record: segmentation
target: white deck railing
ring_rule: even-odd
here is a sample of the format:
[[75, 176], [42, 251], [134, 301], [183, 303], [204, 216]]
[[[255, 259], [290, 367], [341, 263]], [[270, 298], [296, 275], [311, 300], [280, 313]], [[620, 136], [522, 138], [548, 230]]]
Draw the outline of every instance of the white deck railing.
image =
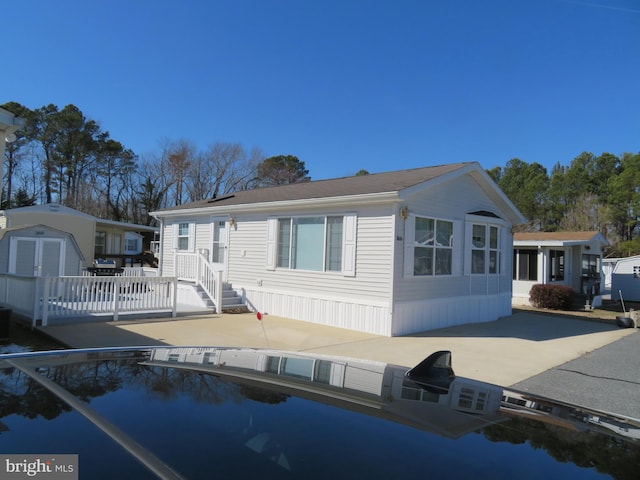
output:
[[34, 328], [40, 320], [42, 326], [46, 326], [51, 319], [88, 317], [105, 315], [117, 320], [120, 314], [142, 312], [170, 312], [175, 318], [177, 302], [177, 281], [176, 277], [126, 276], [88, 276], [66, 277], [27, 277], [12, 275], [0, 275], [0, 292], [4, 293], [0, 301], [17, 313], [30, 319]]
[[32, 319], [35, 313], [39, 309], [42, 285], [37, 282], [35, 277], [15, 275], [0, 275], [0, 303], [9, 307], [16, 313], [22, 316]]
[[174, 262], [175, 274], [178, 279], [193, 282], [200, 286], [219, 308], [222, 297], [223, 277], [223, 265], [210, 263], [203, 252], [192, 253], [176, 252], [174, 254]]

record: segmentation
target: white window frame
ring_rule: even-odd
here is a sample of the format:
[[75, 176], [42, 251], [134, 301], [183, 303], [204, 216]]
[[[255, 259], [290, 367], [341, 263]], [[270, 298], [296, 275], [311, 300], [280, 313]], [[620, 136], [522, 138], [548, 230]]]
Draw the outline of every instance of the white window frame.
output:
[[[503, 268], [502, 263], [503, 263], [501, 254], [502, 234], [501, 227], [494, 223], [487, 223], [475, 221], [470, 223], [470, 240], [469, 244], [470, 272], [473, 275], [501, 275]], [[474, 253], [481, 253], [482, 255], [482, 271], [475, 270]], [[478, 228], [483, 230], [483, 244], [479, 245], [476, 240], [476, 231]], [[492, 244], [491, 232], [495, 230], [495, 244]], [[495, 269], [492, 268], [492, 254], [494, 255], [495, 263]]]
[[141, 249], [139, 246], [139, 240], [141, 239], [135, 238], [125, 238], [125, 252], [128, 252], [139, 253]]
[[98, 257], [107, 253], [107, 231], [96, 231], [94, 237], [94, 256]]
[[[454, 220], [418, 214], [411, 214], [405, 222], [405, 267], [404, 265], [405, 276], [419, 278], [424, 278], [447, 277], [456, 275], [457, 267], [455, 241], [457, 237], [457, 225]], [[415, 237], [416, 233], [415, 227], [418, 219], [430, 220], [434, 222], [434, 235], [437, 235], [439, 223], [446, 223], [451, 224], [451, 234], [448, 246], [442, 243], [438, 243], [436, 238], [434, 238], [433, 244], [429, 245], [416, 241]], [[432, 265], [431, 273], [419, 274], [415, 274], [415, 252], [416, 248], [429, 248], [433, 249]], [[438, 260], [438, 250], [446, 250], [450, 252], [450, 264], [448, 273], [437, 273], [436, 268]]]
[[[300, 271], [334, 274], [340, 274], [344, 276], [355, 276], [357, 215], [353, 213], [340, 214], [298, 215], [271, 217], [267, 218], [267, 270]], [[322, 269], [308, 269], [292, 268], [292, 250], [294, 242], [292, 227], [295, 219], [323, 218]], [[340, 270], [329, 270], [327, 257], [329, 218], [342, 218], [342, 241], [340, 247], [341, 256], [340, 263]], [[288, 248], [287, 265], [279, 266], [280, 230], [281, 221], [290, 221]]]
[[[503, 220], [497, 217], [472, 214], [467, 214], [465, 220], [464, 271], [466, 275], [483, 276], [498, 276], [511, 273], [504, 270], [508, 267], [508, 259], [504, 253], [504, 247], [509, 244], [507, 237], [507, 223]], [[484, 272], [474, 271], [473, 264], [473, 251], [477, 252], [482, 250], [484, 253]], [[474, 245], [474, 226], [479, 227], [484, 227], [485, 237], [485, 244], [482, 248], [478, 246]], [[496, 229], [496, 237], [497, 245], [491, 245], [491, 233], [492, 227]], [[495, 272], [490, 270], [492, 253], [495, 255], [497, 267]], [[511, 251], [507, 254], [511, 255]]]
[[[175, 222], [172, 226], [173, 232], [173, 248], [179, 252], [188, 252], [193, 253], [195, 250], [195, 222], [186, 221]], [[187, 235], [180, 235], [180, 225], [187, 225]], [[180, 248], [180, 238], [187, 238], [187, 243], [186, 248]]]
[[[513, 273], [512, 278], [515, 281], [530, 282], [538, 282], [539, 274], [540, 251], [535, 247], [515, 247], [513, 250]], [[526, 259], [526, 267], [525, 272], [521, 271], [520, 265], [523, 259]], [[526, 273], [526, 278], [521, 278]], [[533, 276], [535, 278], [529, 278]]]
[[549, 265], [548, 274], [548, 282], [551, 283], [564, 282], [566, 277], [566, 268], [567, 252], [561, 248], [550, 248], [548, 252]]

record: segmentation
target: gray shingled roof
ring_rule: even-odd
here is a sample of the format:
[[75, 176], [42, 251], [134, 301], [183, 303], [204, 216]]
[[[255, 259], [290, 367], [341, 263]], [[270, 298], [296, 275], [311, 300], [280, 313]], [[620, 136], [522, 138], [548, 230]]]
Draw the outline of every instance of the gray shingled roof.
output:
[[467, 162], [436, 166], [341, 178], [315, 181], [235, 192], [212, 199], [198, 201], [166, 209], [161, 211], [203, 208], [214, 206], [225, 206], [251, 204], [267, 202], [290, 201], [353, 195], [371, 194], [400, 191], [468, 166], [474, 162]]

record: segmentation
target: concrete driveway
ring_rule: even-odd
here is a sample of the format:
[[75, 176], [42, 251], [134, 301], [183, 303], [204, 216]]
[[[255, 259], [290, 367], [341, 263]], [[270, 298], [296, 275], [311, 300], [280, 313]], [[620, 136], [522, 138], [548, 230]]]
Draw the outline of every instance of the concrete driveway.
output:
[[503, 386], [511, 386], [592, 352], [634, 333], [636, 329], [620, 329], [614, 325], [525, 311], [489, 323], [469, 324], [400, 337], [384, 337], [265, 315], [260, 323], [254, 314], [225, 314], [162, 319], [48, 326], [43, 331], [69, 347], [138, 346], [159, 345], [194, 346], [237, 346], [259, 348], [270, 348], [373, 360], [410, 367], [414, 366], [431, 353], [438, 350], [452, 350], [455, 374]]

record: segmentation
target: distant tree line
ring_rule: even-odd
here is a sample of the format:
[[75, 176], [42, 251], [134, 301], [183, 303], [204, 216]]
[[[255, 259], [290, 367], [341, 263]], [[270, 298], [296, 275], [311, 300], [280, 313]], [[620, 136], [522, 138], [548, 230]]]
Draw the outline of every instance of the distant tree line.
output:
[[600, 231], [610, 243], [608, 255], [623, 256], [640, 254], [640, 153], [624, 153], [619, 157], [608, 152], [597, 156], [586, 151], [575, 157], [567, 167], [557, 162], [550, 174], [539, 162], [529, 163], [516, 158], [509, 160], [505, 167], [498, 167], [487, 171], [502, 190], [529, 221], [517, 228], [526, 231]]
[[281, 155], [267, 158], [259, 149], [247, 150], [239, 143], [213, 142], [205, 151], [199, 151], [194, 144], [186, 140], [163, 140], [158, 151], [141, 157], [115, 139], [95, 121], [88, 118], [75, 105], [68, 105], [61, 109], [51, 104], [32, 110], [16, 102], [7, 102], [1, 107], [26, 120], [24, 127], [16, 132], [17, 140], [6, 145], [0, 202], [3, 209], [46, 203], [58, 203], [105, 219], [151, 225], [153, 221], [148, 212], [242, 190], [311, 180], [303, 162], [293, 155]]
[[[205, 150], [199, 150], [188, 140], [163, 140], [157, 150], [141, 157], [116, 140], [95, 121], [88, 118], [73, 104], [60, 109], [52, 104], [32, 110], [16, 102], [10, 102], [0, 106], [26, 120], [25, 127], [16, 132], [17, 140], [6, 145], [3, 188], [0, 198], [2, 208], [56, 202], [102, 218], [141, 224], [153, 224], [149, 212], [242, 190], [308, 181], [310, 177], [303, 161], [292, 155], [280, 155], [267, 158], [260, 149], [247, 150], [241, 144], [215, 141]], [[640, 254], [640, 153], [625, 153], [620, 156], [604, 153], [598, 156], [585, 151], [572, 160], [567, 167], [557, 162], [550, 173], [539, 162], [529, 163], [516, 158], [509, 160], [505, 166], [491, 169], [487, 172], [529, 221], [515, 228], [527, 231], [601, 231], [612, 247], [609, 254], [623, 256]], [[354, 175], [367, 175], [368, 171], [362, 168]]]

